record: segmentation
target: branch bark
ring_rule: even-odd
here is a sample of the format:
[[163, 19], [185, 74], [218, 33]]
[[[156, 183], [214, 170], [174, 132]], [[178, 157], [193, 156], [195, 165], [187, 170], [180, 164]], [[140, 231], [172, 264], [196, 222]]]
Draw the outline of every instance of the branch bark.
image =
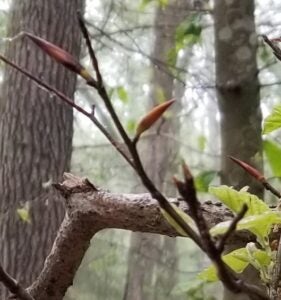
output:
[[[116, 194], [101, 190], [97, 190], [88, 180], [79, 178], [69, 174], [65, 174], [65, 180], [62, 184], [58, 184], [54, 186], [61, 191], [66, 201], [66, 215], [61, 226], [51, 252], [46, 260], [42, 271], [38, 278], [28, 290], [35, 299], [46, 300], [61, 300], [66, 292], [68, 287], [71, 286], [76, 272], [86, 251], [89, 246], [91, 238], [99, 231], [106, 228], [115, 228], [135, 231], [155, 233], [174, 237], [179, 235], [165, 220], [161, 214], [158, 202], [148, 194]], [[219, 203], [213, 203], [210, 201], [202, 204], [202, 210], [208, 224], [210, 226], [233, 217], [232, 213]], [[169, 201], [177, 204], [187, 212], [188, 210], [185, 203], [176, 199], [169, 199]], [[240, 234], [237, 238], [249, 241], [249, 234]]]

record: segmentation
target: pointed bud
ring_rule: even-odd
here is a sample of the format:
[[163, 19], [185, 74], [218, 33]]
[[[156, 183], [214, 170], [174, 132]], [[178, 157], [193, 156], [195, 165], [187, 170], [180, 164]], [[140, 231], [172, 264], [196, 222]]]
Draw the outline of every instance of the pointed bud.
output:
[[261, 182], [264, 182], [265, 180], [265, 178], [263, 174], [258, 171], [258, 170], [246, 163], [234, 157], [230, 156], [229, 157], [229, 158], [241, 167], [249, 174], [257, 180]]
[[61, 48], [47, 41], [32, 34], [28, 33], [24, 34], [30, 39], [40, 48], [47, 54], [58, 62], [63, 65], [68, 69], [76, 73], [86, 80], [88, 82], [95, 82], [95, 81], [84, 67], [69, 53]]
[[185, 193], [185, 186], [184, 182], [181, 181], [175, 176], [172, 177], [173, 182], [177, 189], [180, 195], [184, 197]]
[[136, 132], [136, 138], [140, 138], [139, 137], [142, 133], [150, 128], [163, 114], [175, 101], [175, 99], [171, 99], [171, 100], [165, 102], [155, 107], [146, 115], [142, 118], [137, 127]]
[[182, 164], [182, 168], [185, 180], [187, 182], [193, 179], [193, 177], [191, 173], [189, 168], [185, 162], [183, 160]]

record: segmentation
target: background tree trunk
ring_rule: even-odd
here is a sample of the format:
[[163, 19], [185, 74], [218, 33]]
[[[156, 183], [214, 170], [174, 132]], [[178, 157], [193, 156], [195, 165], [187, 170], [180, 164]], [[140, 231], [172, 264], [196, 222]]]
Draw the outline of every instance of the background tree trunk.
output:
[[[5, 71], [0, 100], [0, 188], [1, 192], [0, 207], [1, 214], [0, 235], [0, 247], [1, 261], [5, 269], [25, 286], [30, 284], [38, 274], [49, 251], [64, 214], [64, 209], [60, 197], [51, 189], [46, 188], [47, 183], [60, 181], [62, 173], [69, 169], [72, 149], [73, 117], [72, 110], [47, 92], [41, 89], [24, 76], [7, 66]], [[27, 31], [46, 39], [64, 48], [75, 56], [79, 57], [81, 40], [76, 15], [76, 10], [83, 10], [83, 0], [66, 1], [62, 0], [24, 0], [20, 1], [14, 0], [11, 7], [11, 14], [7, 32], [8, 36], [12, 37], [23, 31]], [[22, 38], [7, 45], [5, 55], [10, 59], [57, 88], [69, 96], [73, 98], [76, 82], [76, 76], [52, 60], [28, 40]], [[30, 222], [23, 221], [17, 212], [20, 207], [29, 212]], [[5, 292], [3, 290], [1, 300]]]
[[[176, 282], [177, 257], [176, 240], [171, 238], [150, 234], [136, 233], [132, 233], [128, 264], [127, 282], [125, 291], [124, 300], [161, 299], [170, 299], [170, 293]], [[175, 46], [175, 33], [178, 26], [188, 14], [188, 9], [191, 5], [178, 0], [173, 0], [164, 8], [158, 7], [155, 20], [155, 38], [154, 47], [152, 55], [157, 61], [153, 67], [153, 71], [151, 85], [151, 98], [148, 111], [152, 107], [160, 103], [160, 101], [171, 99], [175, 88], [174, 77], [167, 63], [169, 51]], [[145, 168], [156, 186], [165, 193], [169, 195], [174, 194], [175, 190], [172, 185], [171, 177], [174, 173], [176, 164], [176, 156], [178, 152], [178, 147], [175, 142], [165, 136], [165, 134], [173, 136], [179, 134], [179, 122], [177, 121], [176, 114], [179, 110], [181, 99], [177, 99], [178, 101], [169, 112], [173, 113], [172, 117], [161, 121], [151, 130], [154, 134], [140, 145]]]
[[221, 161], [222, 183], [240, 188], [246, 185], [250, 185], [250, 191], [261, 196], [263, 192], [261, 185], [251, 178], [240, 168], [234, 165], [227, 155], [232, 155], [262, 169], [262, 151], [260, 99], [257, 63], [256, 62], [257, 38], [255, 29], [254, 8], [254, 0], [236, 1], [229, 1], [219, 0], [214, 2], [215, 36], [216, 70], [217, 95], [221, 119], [222, 157]]
[[[239, 167], [235, 166], [231, 160], [226, 157], [232, 155], [247, 162], [261, 170], [262, 166], [261, 112], [260, 109], [260, 99], [257, 63], [256, 62], [257, 38], [255, 29], [254, 8], [254, 0], [234, 1], [216, 0], [214, 4], [215, 38], [216, 68], [216, 74], [217, 94], [221, 120], [221, 133], [222, 147], [221, 170], [221, 180], [223, 184], [233, 186], [238, 189], [246, 185], [250, 186], [250, 192], [254, 193], [261, 197], [263, 193], [262, 186], [254, 180], [243, 170]], [[244, 277], [249, 281], [258, 284], [258, 273], [250, 269], [244, 273]], [[234, 299], [238, 300], [237, 296], [225, 290], [225, 299], [229, 300]], [[240, 299], [248, 299], [248, 297], [241, 295]], [[243, 245], [236, 245], [237, 248]]]

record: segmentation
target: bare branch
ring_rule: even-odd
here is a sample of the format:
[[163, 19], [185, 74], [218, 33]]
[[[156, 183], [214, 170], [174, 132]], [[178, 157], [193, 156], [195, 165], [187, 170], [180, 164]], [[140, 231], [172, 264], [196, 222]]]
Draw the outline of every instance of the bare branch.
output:
[[[67, 213], [62, 224], [50, 254], [46, 260], [44, 267], [39, 277], [29, 289], [30, 293], [35, 299], [46, 300], [61, 300], [68, 287], [72, 285], [73, 279], [84, 255], [89, 246], [91, 238], [99, 231], [106, 228], [115, 228], [133, 231], [147, 232], [167, 235], [173, 237], [180, 235], [169, 225], [161, 214], [158, 202], [148, 194], [117, 194], [106, 192], [102, 190], [96, 191], [86, 180], [67, 174], [66, 179], [60, 186], [60, 190], [66, 198]], [[213, 226], [217, 223], [222, 221], [231, 219], [233, 215], [230, 211], [221, 205], [208, 202], [201, 205], [204, 216], [209, 226]], [[184, 201], [180, 201], [177, 199], [169, 199], [170, 202], [180, 206], [181, 209], [188, 213], [188, 209]], [[250, 240], [250, 235], [243, 235], [241, 239]]]
[[116, 142], [104, 127], [91, 112], [88, 112], [81, 107], [76, 104], [73, 100], [69, 98], [64, 94], [53, 87], [44, 82], [43, 81], [26, 70], [15, 64], [2, 55], [0, 53], [0, 60], [4, 61], [4, 62], [17, 70], [35, 82], [40, 86], [59, 97], [62, 101], [66, 103], [70, 106], [78, 111], [91, 120], [104, 135], [115, 149], [121, 154], [130, 165], [134, 168], [133, 162], [131, 160], [127, 155], [122, 149], [117, 141]]
[[14, 296], [22, 300], [34, 300], [34, 298], [30, 295], [28, 291], [27, 291], [13, 278], [7, 273], [6, 272], [0, 264], [0, 280], [9, 290]]

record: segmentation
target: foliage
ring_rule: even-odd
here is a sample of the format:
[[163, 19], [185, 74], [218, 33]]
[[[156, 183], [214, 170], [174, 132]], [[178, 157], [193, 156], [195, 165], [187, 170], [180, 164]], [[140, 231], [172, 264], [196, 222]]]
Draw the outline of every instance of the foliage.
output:
[[272, 114], [271, 114], [265, 119], [264, 123], [263, 134], [267, 134], [272, 132], [275, 130], [280, 128], [281, 126], [281, 105], [278, 105], [274, 107]]
[[281, 177], [281, 159], [280, 161], [281, 153], [281, 148], [279, 144], [271, 140], [267, 139], [268, 140], [264, 140], [263, 144], [263, 148], [269, 164], [271, 168], [272, 174], [276, 177]]

